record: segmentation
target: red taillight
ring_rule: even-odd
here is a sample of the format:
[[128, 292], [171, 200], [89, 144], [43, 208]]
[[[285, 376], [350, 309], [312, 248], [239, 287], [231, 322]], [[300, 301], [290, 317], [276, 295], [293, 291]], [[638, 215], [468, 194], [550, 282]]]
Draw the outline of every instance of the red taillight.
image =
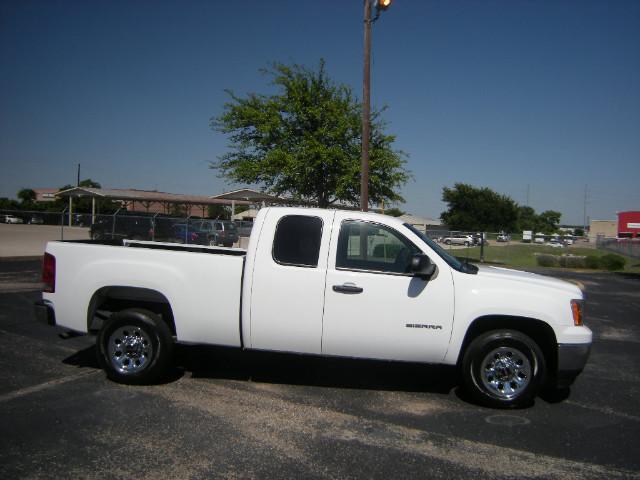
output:
[[56, 261], [54, 256], [48, 253], [45, 253], [43, 263], [42, 277], [42, 281], [44, 284], [43, 288], [43, 292], [50, 293], [55, 293], [55, 281]]

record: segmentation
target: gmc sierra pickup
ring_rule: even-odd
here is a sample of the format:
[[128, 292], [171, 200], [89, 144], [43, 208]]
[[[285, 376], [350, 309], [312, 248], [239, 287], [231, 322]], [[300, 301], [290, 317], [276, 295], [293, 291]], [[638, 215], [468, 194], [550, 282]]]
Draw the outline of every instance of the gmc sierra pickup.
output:
[[111, 380], [133, 384], [157, 381], [171, 364], [173, 347], [176, 342], [309, 354], [445, 364], [459, 367], [463, 386], [481, 403], [500, 408], [529, 403], [542, 387], [569, 386], [584, 367], [589, 354], [593, 334], [583, 323], [583, 295], [579, 288], [571, 283], [520, 271], [462, 263], [409, 224], [393, 217], [369, 213], [299, 208], [263, 208], [256, 219], [247, 250], [126, 240], [107, 242], [84, 241], [50, 242], [46, 249], [43, 268], [44, 293], [35, 310], [43, 321], [77, 332], [96, 334], [98, 359]]

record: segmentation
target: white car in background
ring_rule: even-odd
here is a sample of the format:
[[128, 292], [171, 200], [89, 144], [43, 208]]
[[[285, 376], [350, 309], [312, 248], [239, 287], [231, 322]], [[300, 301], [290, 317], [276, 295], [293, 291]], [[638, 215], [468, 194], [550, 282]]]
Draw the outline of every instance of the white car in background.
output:
[[20, 218], [13, 215], [5, 215], [4, 218], [4, 223], [11, 224], [21, 224], [23, 223], [23, 219]]
[[453, 235], [455, 236], [446, 237], [442, 239], [442, 243], [449, 245], [459, 245], [470, 246], [474, 244], [473, 237], [470, 235]]

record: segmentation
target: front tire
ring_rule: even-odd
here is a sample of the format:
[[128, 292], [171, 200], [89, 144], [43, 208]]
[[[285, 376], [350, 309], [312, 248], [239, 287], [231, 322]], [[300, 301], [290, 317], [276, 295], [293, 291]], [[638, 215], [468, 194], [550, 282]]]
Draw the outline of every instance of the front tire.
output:
[[464, 355], [462, 365], [462, 373], [465, 389], [481, 404], [495, 408], [509, 408], [525, 406], [531, 403], [544, 381], [545, 371], [545, 360], [539, 345], [524, 333], [512, 330], [493, 330], [480, 335], [471, 342]]
[[97, 354], [99, 363], [106, 373], [108, 378], [116, 382], [126, 384], [147, 384], [155, 382], [165, 374], [172, 360], [173, 348], [173, 340], [171, 332], [166, 323], [157, 315], [149, 311], [141, 309], [127, 309], [112, 315], [100, 331], [97, 338]]

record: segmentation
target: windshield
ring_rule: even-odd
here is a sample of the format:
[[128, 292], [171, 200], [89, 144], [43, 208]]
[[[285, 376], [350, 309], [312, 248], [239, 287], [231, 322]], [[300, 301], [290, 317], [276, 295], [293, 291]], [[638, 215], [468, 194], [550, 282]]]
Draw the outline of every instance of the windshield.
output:
[[471, 266], [462, 262], [450, 254], [434, 241], [425, 234], [417, 229], [412, 225], [406, 223], [403, 225], [414, 233], [420, 238], [433, 250], [449, 265], [456, 270], [466, 273], [474, 273], [475, 267], [472, 270]]

